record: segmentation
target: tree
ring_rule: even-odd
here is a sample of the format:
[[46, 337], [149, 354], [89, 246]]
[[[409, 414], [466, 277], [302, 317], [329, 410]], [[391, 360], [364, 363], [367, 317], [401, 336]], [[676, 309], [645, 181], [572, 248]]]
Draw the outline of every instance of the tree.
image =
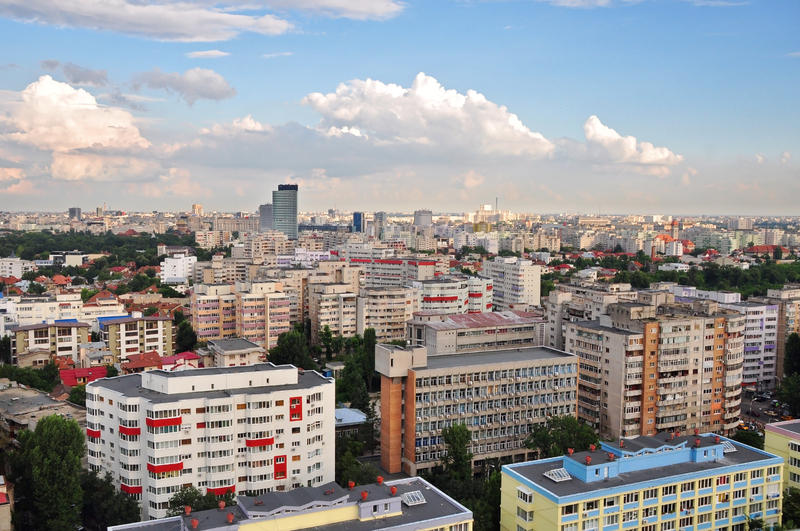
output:
[[327, 360], [331, 360], [332, 354], [331, 349], [331, 345], [333, 338], [333, 334], [328, 325], [325, 325], [320, 332], [319, 336], [320, 342], [325, 350], [326, 358]]
[[269, 350], [269, 361], [277, 365], [286, 364], [291, 364], [306, 369], [315, 369], [316, 365], [310, 356], [304, 334], [294, 329], [280, 335], [276, 346]]
[[158, 308], [154, 307], [149, 307], [143, 310], [143, 316], [150, 316], [154, 315], [158, 313]]
[[99, 476], [96, 472], [84, 470], [81, 474], [81, 486], [84, 494], [81, 518], [84, 528], [89, 531], [105, 531], [109, 526], [118, 525], [139, 521], [140, 517], [139, 505], [135, 499], [123, 492], [116, 490], [111, 474], [107, 472], [105, 476]]
[[350, 407], [356, 409], [365, 410], [369, 407], [370, 401], [369, 396], [364, 378], [362, 365], [359, 361], [359, 356], [352, 354], [345, 359], [345, 363], [341, 378], [337, 382], [337, 395], [340, 400], [350, 402]]
[[86, 398], [86, 390], [85, 385], [77, 385], [72, 387], [70, 391], [68, 401], [81, 406], [85, 408]]
[[0, 364], [10, 364], [12, 360], [11, 349], [11, 339], [10, 334], [6, 336], [0, 337]]
[[27, 292], [30, 294], [38, 295], [43, 294], [46, 290], [46, 289], [43, 285], [36, 282], [31, 282], [28, 287]]
[[188, 320], [183, 320], [178, 326], [176, 337], [176, 347], [179, 352], [192, 351], [195, 347], [197, 343], [197, 336]]
[[791, 411], [792, 416], [796, 417], [800, 417], [800, 373], [794, 373], [786, 376], [782, 379], [778, 388], [777, 394], [780, 401], [788, 404]]
[[446, 456], [444, 460], [444, 468], [446, 473], [451, 481], [469, 481], [472, 477], [472, 461], [473, 455], [469, 450], [469, 446], [471, 439], [471, 434], [465, 424], [456, 424], [443, 430], [442, 435], [446, 449]]
[[752, 518], [748, 515], [746, 515], [747, 520], [746, 521], [746, 527], [748, 531], [761, 531], [764, 527], [764, 523], [763, 519], [759, 518]]
[[800, 373], [800, 335], [793, 331], [786, 340], [784, 359], [784, 374], [787, 375], [798, 373]]
[[182, 488], [171, 497], [168, 502], [167, 516], [173, 516], [183, 514], [185, 506], [190, 506], [193, 512], [216, 508], [220, 500], [225, 501], [227, 506], [235, 505], [235, 495], [230, 490], [223, 495], [219, 496], [209, 492], [204, 495], [194, 487], [190, 486]]
[[117, 368], [115, 366], [111, 365], [106, 365], [106, 377], [114, 377], [118, 376], [119, 372]]
[[760, 435], [756, 432], [748, 430], [749, 431], [739, 430], [731, 437], [735, 441], [763, 450], [764, 446], [764, 436]]
[[566, 454], [568, 447], [579, 450], [588, 449], [591, 444], [597, 444], [599, 440], [594, 430], [588, 425], [571, 416], [555, 416], [548, 419], [546, 423], [536, 425], [531, 432], [526, 440], [526, 444], [528, 448], [536, 450], [541, 458], [556, 457]]
[[77, 529], [81, 522], [81, 509], [83, 505], [83, 490], [81, 486], [81, 460], [86, 451], [83, 434], [76, 421], [56, 415], [51, 415], [40, 420], [33, 432], [25, 430], [19, 434], [19, 449], [12, 453], [9, 466], [11, 479], [15, 486], [15, 509], [12, 520], [16, 529]]
[[364, 444], [361, 442], [351, 438], [344, 438], [336, 441], [335, 478], [337, 483], [345, 488], [350, 480], [357, 484], [364, 484], [374, 482], [380, 473], [373, 465], [362, 463], [356, 458], [363, 454]]
[[368, 328], [364, 330], [363, 341], [364, 363], [364, 375], [368, 390], [372, 392], [374, 385], [373, 386], [375, 371], [375, 350], [377, 342], [376, 331], [372, 328]]
[[794, 488], [788, 488], [784, 495], [782, 508], [783, 512], [783, 522], [787, 529], [794, 529], [800, 522], [800, 489]]

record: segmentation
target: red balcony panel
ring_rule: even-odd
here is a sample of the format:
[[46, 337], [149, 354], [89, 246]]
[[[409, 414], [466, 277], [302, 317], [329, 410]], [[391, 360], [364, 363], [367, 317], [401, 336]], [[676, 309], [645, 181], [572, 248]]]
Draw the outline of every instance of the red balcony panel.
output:
[[395, 260], [379, 259], [375, 259], [374, 263], [379, 264], [400, 265], [404, 264], [402, 260]]
[[141, 432], [140, 428], [136, 427], [137, 428], [122, 426], [120, 424], [119, 429], [119, 433], [122, 434], [130, 436], [138, 436], [142, 433]]
[[93, 438], [100, 438], [100, 430], [95, 430], [87, 428], [86, 432], [88, 437]]
[[281, 456], [276, 456], [274, 464], [274, 479], [285, 479], [287, 476], [287, 467], [286, 454]]
[[481, 293], [469, 293], [469, 297], [472, 298], [478, 298], [483, 296], [483, 294]]
[[492, 304], [490, 303], [486, 305], [486, 308], [490, 309], [491, 307], [492, 309]]
[[290, 422], [298, 421], [302, 421], [302, 397], [290, 397], [289, 404], [289, 414]]
[[489, 291], [493, 289], [493, 286], [491, 285], [487, 285], [486, 290]]
[[419, 264], [417, 265], [424, 266], [435, 266], [437, 262], [433, 261], [421, 261], [417, 263]]
[[235, 493], [235, 485], [227, 487], [213, 488], [207, 488], [207, 493], [210, 493], [219, 496], [225, 495], [227, 492]]
[[123, 484], [122, 483], [120, 487], [123, 492], [125, 492], [129, 494], [141, 494], [142, 492], [142, 486], [130, 486]]
[[150, 427], [160, 427], [167, 426], [182, 425], [182, 416], [172, 418], [166, 418], [160, 419], [146, 418], [146, 425]]
[[246, 439], [246, 447], [256, 447], [269, 446], [274, 444], [274, 440], [273, 436], [268, 438], [254, 439]]
[[458, 300], [458, 296], [442, 296], [438, 297], [423, 297], [423, 302], [452, 302]]
[[156, 473], [164, 472], [179, 471], [183, 470], [183, 465], [182, 461], [177, 463], [174, 463], [158, 465], [148, 463], [147, 466], [148, 471]]

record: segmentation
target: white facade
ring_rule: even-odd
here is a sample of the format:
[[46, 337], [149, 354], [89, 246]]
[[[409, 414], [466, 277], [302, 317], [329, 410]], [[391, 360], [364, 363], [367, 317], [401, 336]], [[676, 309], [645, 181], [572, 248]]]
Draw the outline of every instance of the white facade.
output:
[[744, 359], [742, 381], [742, 385], [748, 387], [754, 387], [760, 390], [773, 389], [777, 383], [777, 343], [784, 338], [778, 338], [778, 319], [779, 309], [778, 305], [747, 302], [721, 304], [722, 307], [738, 311], [745, 316], [744, 347]]
[[24, 273], [26, 272], [35, 270], [35, 266], [33, 262], [28, 260], [23, 260], [17, 257], [0, 258], [0, 277], [12, 277], [21, 278]]
[[257, 366], [201, 369], [172, 372], [159, 370], [94, 381], [87, 386], [87, 439], [89, 468], [103, 473], [110, 472], [123, 490], [140, 500], [143, 518], [165, 517], [169, 499], [184, 485], [190, 484], [204, 492], [222, 494], [229, 491], [256, 493], [321, 485], [334, 480], [335, 394], [333, 381], [313, 371], [300, 372], [295, 367], [262, 364]]
[[45, 322], [52, 320], [74, 319], [80, 322], [91, 323], [93, 331], [98, 331], [97, 317], [120, 316], [127, 316], [124, 306], [115, 298], [99, 298], [92, 302], [83, 303], [80, 293], [65, 293], [50, 297], [9, 297], [8, 308], [13, 308], [13, 319], [20, 326]]
[[492, 280], [485, 277], [476, 276], [472, 277], [440, 277], [433, 280], [416, 281], [409, 283], [416, 290], [417, 300], [418, 311], [448, 314], [477, 313], [490, 312], [493, 307], [493, 289]]
[[172, 257], [167, 257], [160, 265], [160, 271], [159, 276], [162, 283], [171, 284], [185, 284], [194, 277], [194, 269], [197, 262], [196, 256], [189, 256], [182, 254], [177, 254]]
[[510, 258], [496, 257], [495, 259], [484, 263], [483, 274], [493, 280], [494, 302], [494, 308], [498, 310], [509, 310], [513, 309], [524, 310], [533, 306], [540, 306], [540, 287], [542, 268], [531, 261], [517, 258]]

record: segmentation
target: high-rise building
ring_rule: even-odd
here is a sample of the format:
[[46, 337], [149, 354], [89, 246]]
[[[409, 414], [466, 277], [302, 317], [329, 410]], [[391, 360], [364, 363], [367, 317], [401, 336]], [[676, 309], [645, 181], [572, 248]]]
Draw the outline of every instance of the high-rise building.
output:
[[405, 336], [406, 321], [410, 320], [416, 307], [416, 298], [415, 289], [408, 287], [383, 287], [379, 288], [361, 288], [357, 302], [357, 333], [363, 335], [367, 327], [375, 330], [377, 341], [386, 343], [396, 340], [403, 340]]
[[295, 366], [266, 364], [173, 371], [155, 370], [94, 381], [86, 387], [88, 467], [103, 474], [109, 471], [121, 490], [140, 500], [143, 517], [160, 518], [166, 516], [169, 499], [186, 484], [204, 492], [220, 495], [230, 492], [259, 493], [322, 485], [334, 480], [335, 393], [333, 380], [312, 371], [299, 371]]
[[364, 212], [354, 212], [353, 215], [352, 231], [358, 233], [364, 232], [365, 227]]
[[289, 239], [296, 240], [298, 236], [298, 223], [297, 219], [298, 207], [298, 185], [294, 184], [280, 184], [277, 191], [272, 191], [273, 225], [274, 229], [284, 233]]
[[540, 306], [540, 287], [542, 268], [531, 261], [513, 257], [497, 257], [493, 260], [484, 262], [483, 274], [493, 280], [494, 292], [494, 309], [499, 310], [517, 310], [526, 311], [530, 308]]
[[433, 225], [432, 216], [432, 210], [418, 210], [414, 212], [414, 226], [419, 227], [429, 227]]
[[382, 211], [380, 212], [375, 212], [373, 218], [375, 238], [379, 239], [383, 239], [384, 232], [387, 224], [387, 213]]
[[263, 204], [259, 206], [259, 228], [260, 232], [264, 232], [273, 229], [273, 204]]
[[202, 217], [204, 214], [203, 204], [192, 204], [192, 214], [195, 216]]
[[173, 347], [173, 326], [172, 321], [169, 317], [143, 316], [139, 313], [129, 317], [121, 317], [99, 318], [100, 338], [106, 345], [113, 357], [114, 363], [125, 361], [129, 355], [154, 351], [160, 356], [170, 356], [174, 354]]
[[445, 455], [442, 429], [458, 424], [465, 424], [471, 433], [470, 451], [473, 455], [473, 469], [480, 470], [494, 461], [517, 462], [532, 458], [533, 452], [525, 446], [525, 439], [535, 425], [544, 422], [549, 415], [575, 415], [577, 388], [577, 360], [575, 356], [553, 349], [539, 347], [428, 356], [426, 347], [403, 347], [381, 344], [375, 350], [375, 369], [381, 376], [381, 467], [389, 473], [403, 472], [411, 475], [439, 466]]
[[503, 465], [502, 470], [500, 531], [562, 531], [628, 529], [651, 531], [705, 529], [743, 531], [752, 527], [751, 522], [757, 519], [765, 529], [773, 529], [781, 523], [783, 459], [776, 455], [712, 434], [683, 435], [674, 432], [601, 443], [598, 447], [570, 449], [567, 455], [528, 462]]
[[68, 211], [69, 217], [71, 219], [81, 220], [81, 208], [77, 207], [70, 207]]

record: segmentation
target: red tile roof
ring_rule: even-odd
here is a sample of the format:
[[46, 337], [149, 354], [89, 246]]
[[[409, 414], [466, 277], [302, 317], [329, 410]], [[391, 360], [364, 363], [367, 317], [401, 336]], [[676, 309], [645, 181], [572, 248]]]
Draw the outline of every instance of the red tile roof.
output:
[[63, 384], [70, 387], [80, 385], [77, 379], [85, 379], [87, 384], [88, 383], [107, 376], [107, 368], [104, 366], [99, 366], [97, 367], [70, 369], [64, 369], [60, 370], [60, 377]]
[[129, 355], [126, 363], [122, 364], [122, 369], [125, 371], [155, 367], [162, 368], [162, 360], [156, 351], [142, 353]]

